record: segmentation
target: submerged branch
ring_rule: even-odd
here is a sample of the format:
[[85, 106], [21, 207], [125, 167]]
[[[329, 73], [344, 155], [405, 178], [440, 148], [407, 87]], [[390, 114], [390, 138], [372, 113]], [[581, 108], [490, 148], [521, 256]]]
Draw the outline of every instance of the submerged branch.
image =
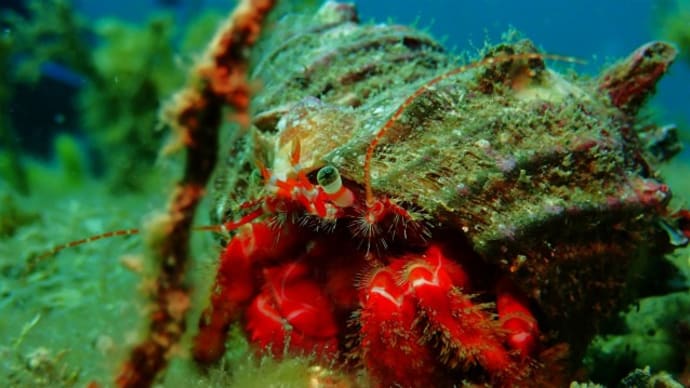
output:
[[244, 126], [248, 123], [249, 114], [250, 88], [246, 79], [248, 50], [258, 38], [263, 21], [275, 4], [275, 0], [243, 0], [220, 28], [203, 56], [191, 72], [187, 87], [177, 94], [165, 113], [168, 121], [177, 133], [181, 144], [187, 150], [187, 158], [183, 177], [174, 189], [163, 228], [165, 235], [153, 248], [160, 268], [153, 293], [154, 304], [150, 317], [149, 331], [145, 339], [133, 349], [117, 379], [117, 385], [124, 387], [150, 386], [158, 374], [166, 367], [172, 350], [179, 341], [185, 330], [185, 319], [189, 304], [188, 288], [186, 284], [186, 270], [189, 259], [189, 235], [195, 210], [204, 193], [206, 184], [216, 163], [218, 142], [218, 133], [225, 105], [233, 109], [236, 120]]

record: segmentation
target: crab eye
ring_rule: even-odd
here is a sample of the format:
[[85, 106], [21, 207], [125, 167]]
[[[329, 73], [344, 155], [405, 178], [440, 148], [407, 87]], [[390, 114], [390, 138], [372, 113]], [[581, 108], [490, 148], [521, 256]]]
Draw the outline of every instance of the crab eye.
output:
[[317, 174], [317, 182], [323, 189], [327, 194], [334, 194], [338, 192], [342, 187], [342, 181], [340, 175], [338, 171], [335, 167], [331, 165], [327, 165], [320, 169]]

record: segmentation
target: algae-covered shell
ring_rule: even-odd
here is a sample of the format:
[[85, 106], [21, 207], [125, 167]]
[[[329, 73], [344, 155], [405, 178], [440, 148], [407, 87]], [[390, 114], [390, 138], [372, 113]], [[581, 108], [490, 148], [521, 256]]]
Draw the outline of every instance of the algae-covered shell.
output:
[[[371, 162], [373, 192], [420, 211], [432, 228], [452, 231], [468, 240], [477, 254], [509, 276], [531, 298], [545, 328], [580, 351], [602, 319], [631, 301], [629, 286], [637, 280], [640, 269], [655, 265], [653, 261], [670, 248], [665, 230], [659, 226], [668, 215], [667, 205], [672, 193], [651, 168], [644, 145], [635, 130], [637, 109], [676, 55], [674, 48], [659, 41], [640, 50], [653, 48], [655, 55], [634, 54], [594, 81], [567, 80], [538, 59], [508, 61], [463, 72], [428, 88], [413, 101], [382, 139]], [[303, 151], [302, 165], [308, 172], [330, 162], [347, 180], [363, 186], [365, 153], [374, 136], [405, 99], [430, 80], [456, 66], [454, 58], [429, 36], [411, 28], [393, 25], [359, 25], [353, 6], [329, 2], [307, 23], [284, 22], [274, 34], [280, 41], [268, 43], [254, 75], [264, 85], [253, 101], [255, 131], [250, 154], [267, 161], [274, 170], [285, 171], [289, 142], [299, 139]], [[249, 179], [253, 167], [234, 161], [221, 174], [218, 186], [219, 198], [249, 199], [262, 182]], [[486, 53], [495, 57], [536, 51], [530, 42], [500, 45]], [[221, 199], [216, 208], [217, 219], [230, 211]]]

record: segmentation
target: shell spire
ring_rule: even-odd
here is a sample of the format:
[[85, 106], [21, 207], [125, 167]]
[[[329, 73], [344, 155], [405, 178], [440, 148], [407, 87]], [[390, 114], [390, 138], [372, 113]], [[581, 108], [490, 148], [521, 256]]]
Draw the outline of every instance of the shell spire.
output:
[[658, 41], [652, 41], [638, 48], [627, 58], [604, 71], [599, 80], [599, 89], [607, 93], [612, 103], [627, 113], [632, 114], [636, 113], [649, 95], [653, 94], [656, 84], [666, 72], [677, 56], [677, 49], [669, 43]]

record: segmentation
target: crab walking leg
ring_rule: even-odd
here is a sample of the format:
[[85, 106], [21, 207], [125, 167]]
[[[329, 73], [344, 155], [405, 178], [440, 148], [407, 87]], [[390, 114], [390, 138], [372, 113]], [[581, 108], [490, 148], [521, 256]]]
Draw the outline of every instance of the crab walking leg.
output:
[[230, 324], [239, 319], [246, 306], [257, 292], [256, 273], [257, 264], [279, 256], [293, 249], [299, 244], [294, 234], [287, 227], [279, 233], [264, 223], [252, 223], [243, 225], [237, 229], [237, 233], [230, 241], [222, 253], [215, 281], [211, 295], [210, 306], [203, 311], [199, 321], [199, 331], [194, 340], [193, 354], [196, 361], [206, 364], [218, 361], [225, 351], [225, 338]]
[[246, 328], [250, 339], [258, 348], [259, 352], [270, 350], [275, 358], [281, 358], [286, 351], [292, 354], [313, 355], [323, 360], [332, 360], [338, 351], [338, 327], [333, 314], [333, 306], [321, 287], [309, 276], [307, 265], [298, 261], [262, 270], [266, 284], [262, 291], [253, 301], [249, 307], [246, 317]]
[[522, 358], [529, 357], [535, 354], [537, 349], [539, 332], [537, 321], [527, 306], [528, 302], [526, 298], [508, 278], [505, 277], [499, 280], [496, 291], [497, 298], [496, 303], [496, 308], [501, 322], [501, 326], [507, 334], [506, 342], [513, 349], [517, 351]]
[[493, 376], [501, 376], [515, 370], [515, 362], [503, 344], [498, 324], [487, 311], [472, 302], [470, 297], [462, 292], [467, 289], [467, 276], [459, 265], [445, 258], [438, 247], [432, 245], [425, 254], [407, 265], [402, 273], [404, 283], [415, 296], [420, 308], [424, 312], [432, 333], [440, 333], [445, 346], [441, 353], [441, 360], [450, 366], [461, 364], [465, 366], [478, 364]]
[[399, 262], [378, 270], [364, 283], [360, 296], [362, 308], [360, 313], [362, 358], [366, 368], [380, 386], [421, 386], [432, 381], [437, 371], [437, 362], [434, 358], [429, 347], [423, 342], [420, 330], [416, 325], [419, 317], [414, 299], [398, 285], [395, 275], [404, 262]]

